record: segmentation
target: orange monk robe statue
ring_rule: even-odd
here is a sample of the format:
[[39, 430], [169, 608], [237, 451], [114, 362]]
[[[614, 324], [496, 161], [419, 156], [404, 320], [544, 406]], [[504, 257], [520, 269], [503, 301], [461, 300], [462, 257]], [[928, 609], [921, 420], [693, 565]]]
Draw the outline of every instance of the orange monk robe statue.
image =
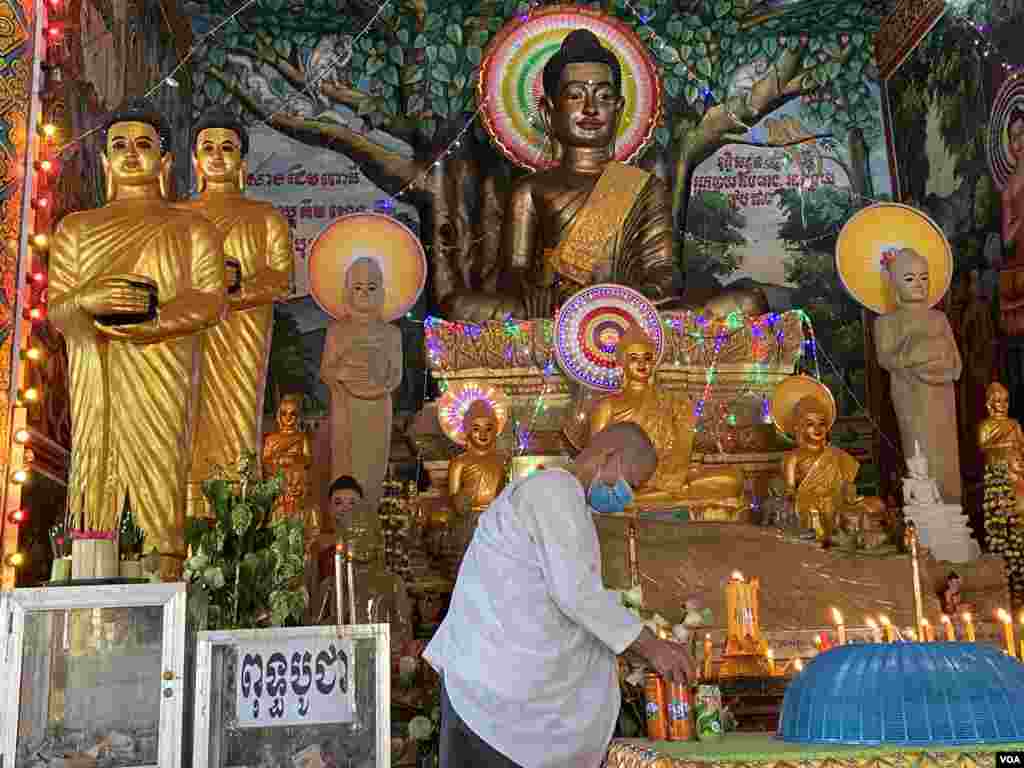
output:
[[[54, 234], [50, 257], [49, 317], [66, 339], [69, 361], [69, 389], [72, 419], [72, 451], [68, 493], [71, 524], [95, 531], [115, 531], [125, 498], [129, 496], [135, 521], [146, 535], [146, 549], [156, 548], [161, 556], [161, 575], [176, 579], [185, 554], [184, 521], [189, 452], [197, 396], [196, 371], [202, 332], [221, 317], [225, 303], [225, 276], [220, 234], [204, 217], [175, 208], [165, 200], [172, 156], [161, 151], [168, 135], [165, 121], [144, 103], [117, 112], [107, 125], [103, 162], [109, 203], [100, 209], [72, 213], [63, 219]], [[95, 319], [146, 313], [152, 299], [142, 285], [155, 286], [159, 310], [155, 319], [131, 324], [102, 324]]]
[[224, 236], [224, 257], [240, 267], [240, 285], [228, 295], [227, 315], [204, 335], [203, 369], [198, 424], [194, 434], [191, 479], [194, 488], [217, 467], [232, 467], [242, 453], [258, 453], [273, 322], [273, 302], [287, 293], [293, 262], [287, 221], [270, 204], [244, 197], [248, 133], [234, 115], [217, 108], [205, 112], [193, 130], [193, 163], [200, 192], [196, 198], [178, 205], [207, 217]]

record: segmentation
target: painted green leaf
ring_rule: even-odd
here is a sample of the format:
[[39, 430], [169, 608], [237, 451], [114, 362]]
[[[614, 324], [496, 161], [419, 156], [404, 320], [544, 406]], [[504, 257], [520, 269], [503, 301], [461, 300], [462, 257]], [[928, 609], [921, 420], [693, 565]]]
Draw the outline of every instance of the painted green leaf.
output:
[[706, 44], [702, 42], [698, 42], [694, 47], [694, 55], [697, 57], [705, 57], [708, 52], [708, 48]]
[[405, 63], [404, 51], [401, 47], [395, 46], [389, 49], [388, 55], [389, 59], [396, 65], [400, 67]]
[[423, 68], [415, 64], [403, 66], [401, 72], [401, 83], [404, 85], [410, 85], [422, 81], [424, 77], [424, 73]]
[[470, 46], [465, 50], [467, 58], [471, 65], [475, 67], [479, 65], [482, 59], [482, 48], [475, 46]]
[[689, 74], [688, 64], [684, 61], [681, 61], [675, 65], [672, 71], [675, 75], [685, 80]]
[[722, 19], [729, 15], [732, 9], [731, 3], [726, 0], [721, 0], [715, 4], [715, 14], [717, 18]]
[[221, 48], [214, 48], [209, 51], [208, 56], [209, 61], [215, 66], [220, 67], [224, 67], [226, 60], [226, 51]]
[[439, 53], [441, 61], [453, 66], [457, 66], [459, 62], [459, 57], [454, 46], [450, 43], [447, 43], [440, 48]]
[[689, 61], [693, 54], [693, 50], [692, 46], [686, 45], [679, 46], [679, 51], [681, 59], [684, 63]]
[[655, 137], [657, 142], [660, 146], [665, 147], [669, 144], [671, 138], [670, 131], [664, 126], [658, 126], [655, 132]]
[[385, 82], [395, 87], [399, 87], [399, 75], [397, 67], [385, 67], [381, 73], [381, 79]]
[[418, 33], [414, 39], [412, 47], [415, 49], [423, 49], [427, 47], [428, 43], [428, 39], [426, 35], [422, 33]]
[[385, 62], [382, 58], [373, 57], [368, 60], [364, 69], [364, 72], [366, 76], [374, 75], [385, 67]]
[[677, 98], [681, 94], [683, 89], [682, 80], [676, 77], [667, 77], [665, 80], [665, 88], [668, 95], [673, 98]]
[[685, 100], [689, 103], [693, 103], [697, 101], [699, 93], [696, 85], [692, 84], [686, 86], [685, 91]]
[[405, 28], [401, 28], [396, 34], [396, 37], [401, 45], [408, 46], [410, 42], [411, 36], [409, 30]]
[[486, 44], [490, 36], [487, 29], [478, 28], [473, 31], [469, 37], [468, 42], [469, 46], [476, 46], [483, 48]]
[[677, 18], [673, 18], [666, 26], [666, 31], [667, 35], [673, 38], [681, 38], [684, 31], [684, 26], [682, 21]]
[[432, 72], [435, 79], [441, 84], [445, 84], [451, 81], [452, 76], [451, 71], [448, 66], [443, 63], [438, 63], [433, 67]]
[[696, 61], [695, 68], [698, 73], [705, 78], [710, 78], [712, 69], [710, 61], [706, 58], [701, 58]]
[[224, 90], [220, 81], [213, 78], [207, 78], [206, 82], [204, 86], [204, 90], [208, 98], [212, 101], [216, 101], [222, 97]]
[[425, 48], [425, 52], [426, 58], [428, 63], [433, 63], [436, 59], [438, 55], [438, 50], [437, 46], [430, 45]]
[[445, 94], [445, 85], [441, 82], [437, 80], [432, 80], [429, 85], [429, 90], [432, 96], [437, 97], [443, 97]]
[[776, 38], [768, 38], [764, 40], [763, 45], [765, 55], [772, 57], [775, 55], [778, 49], [778, 43]]
[[704, 26], [701, 31], [701, 34], [705, 42], [710, 42], [713, 38], [713, 32], [710, 26]]
[[425, 31], [432, 32], [442, 28], [444, 25], [444, 19], [442, 15], [433, 11], [427, 15], [425, 26]]
[[452, 44], [461, 46], [463, 41], [462, 28], [454, 24], [449, 24], [446, 28], [446, 37]]
[[441, 117], [448, 117], [450, 113], [449, 112], [448, 101], [442, 98], [438, 98], [433, 101], [432, 105], [434, 113]]
[[687, 28], [682, 32], [681, 39], [685, 42], [691, 42], [694, 37], [694, 30]]
[[674, 64], [680, 61], [680, 53], [673, 45], [663, 45], [658, 51], [658, 56], [665, 64]]
[[420, 131], [427, 138], [433, 137], [437, 129], [437, 119], [432, 118], [421, 121]]
[[374, 41], [371, 37], [367, 36], [361, 39], [358, 44], [360, 49], [367, 53], [369, 53], [374, 47]]

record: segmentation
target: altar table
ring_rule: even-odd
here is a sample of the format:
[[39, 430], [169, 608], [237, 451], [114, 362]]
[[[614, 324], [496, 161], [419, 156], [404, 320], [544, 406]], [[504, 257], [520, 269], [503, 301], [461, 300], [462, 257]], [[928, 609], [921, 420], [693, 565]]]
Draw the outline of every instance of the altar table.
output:
[[1014, 744], [968, 745], [958, 747], [926, 746], [884, 746], [874, 747], [835, 745], [807, 745], [784, 742], [767, 733], [729, 733], [721, 742], [674, 742], [631, 739], [615, 739], [610, 746], [605, 768], [995, 768], [995, 752], [1024, 750], [1024, 742]]

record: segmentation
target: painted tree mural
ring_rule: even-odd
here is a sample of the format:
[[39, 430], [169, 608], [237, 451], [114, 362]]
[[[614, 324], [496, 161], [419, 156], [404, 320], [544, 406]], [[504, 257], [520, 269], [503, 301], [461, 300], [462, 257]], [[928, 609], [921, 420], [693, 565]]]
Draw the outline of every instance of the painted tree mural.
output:
[[[443, 154], [477, 108], [474, 75], [488, 40], [506, 20], [528, 11], [518, 0], [393, 0], [385, 4], [331, 0], [260, 0], [226, 24], [197, 55], [195, 112], [210, 104], [228, 103], [295, 140], [318, 147], [329, 147], [358, 164], [365, 175], [390, 195], [402, 194], [420, 210], [422, 238], [431, 250], [431, 305], [442, 310], [455, 291], [493, 289], [499, 273], [498, 254], [505, 191], [516, 170], [498, 156], [477, 124], [464, 133], [458, 146]], [[666, 95], [666, 118], [644, 163], [669, 181], [680, 231], [685, 227], [690, 177], [697, 165], [786, 103], [798, 99], [843, 141], [878, 130], [879, 108], [868, 87], [875, 75], [869, 43], [883, 9], [874, 5], [833, 0], [805, 0], [780, 6], [752, 6], [745, 0], [717, 0], [650, 4], [614, 0], [601, 6], [633, 25], [661, 63]], [[210, 0], [195, 19], [197, 34], [222, 21], [235, 9], [222, 0]], [[768, 136], [762, 146], [796, 146], [802, 137]]]

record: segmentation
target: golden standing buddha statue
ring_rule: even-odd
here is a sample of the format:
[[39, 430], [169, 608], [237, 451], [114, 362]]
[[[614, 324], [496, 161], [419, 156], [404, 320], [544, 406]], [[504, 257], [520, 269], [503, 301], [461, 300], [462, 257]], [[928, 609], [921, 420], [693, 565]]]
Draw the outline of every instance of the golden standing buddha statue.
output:
[[193, 129], [193, 162], [198, 188], [198, 197], [177, 206], [206, 216], [224, 236], [223, 256], [229, 261], [229, 271], [240, 267], [236, 287], [228, 292], [228, 313], [204, 338], [204, 365], [197, 427], [194, 432], [191, 478], [194, 487], [216, 468], [232, 466], [241, 453], [258, 451], [273, 320], [273, 301], [287, 294], [293, 260], [287, 220], [268, 203], [244, 197], [249, 134], [238, 119], [221, 108], [205, 111]]
[[978, 425], [977, 432], [978, 445], [983, 455], [986, 465], [999, 461], [1007, 461], [1010, 456], [1024, 450], [1024, 434], [1018, 421], [1008, 416], [1009, 398], [1007, 389], [1000, 382], [991, 382], [986, 391], [986, 407], [990, 415]]
[[831, 547], [835, 531], [840, 530], [863, 537], [866, 545], [873, 546], [883, 542], [887, 508], [879, 498], [857, 496], [855, 482], [860, 465], [850, 454], [829, 444], [828, 435], [836, 419], [836, 406], [830, 391], [817, 380], [804, 376], [791, 376], [776, 388], [772, 402], [772, 417], [779, 429], [795, 437], [797, 448], [786, 453], [782, 461], [782, 471], [788, 498], [792, 499], [802, 528], [813, 532], [816, 539], [826, 548]]
[[[299, 423], [302, 401], [302, 395], [290, 394], [282, 397], [277, 412], [278, 431], [265, 435], [262, 456], [263, 477], [271, 478], [281, 472], [286, 483], [274, 507], [274, 518], [294, 516], [303, 512], [302, 501], [307, 494], [309, 483], [309, 470], [312, 464], [312, 445], [309, 435], [300, 429]], [[319, 528], [319, 521], [313, 521], [317, 532]], [[307, 539], [313, 534], [307, 529]], [[306, 520], [308, 529], [311, 521]]]
[[[49, 318], [65, 337], [69, 359], [69, 386], [73, 429], [68, 509], [74, 526], [96, 531], [115, 531], [126, 497], [148, 544], [160, 552], [162, 578], [178, 579], [185, 554], [184, 523], [187, 482], [197, 392], [195, 364], [201, 342], [200, 333], [221, 319], [226, 290], [220, 233], [204, 217], [174, 207], [166, 200], [172, 157], [162, 150], [168, 138], [166, 122], [144, 101], [117, 111], [107, 123], [103, 161], [108, 203], [100, 209], [72, 213], [63, 219], [55, 232], [50, 257]], [[158, 308], [155, 318], [123, 325], [123, 319], [145, 317], [153, 297], [154, 286]]]
[[700, 470], [691, 466], [695, 429], [694, 407], [690, 399], [658, 387], [654, 382], [656, 363], [656, 349], [649, 336], [639, 326], [633, 325], [618, 340], [616, 355], [623, 372], [622, 391], [603, 398], [593, 409], [590, 419], [590, 434], [595, 435], [612, 424], [627, 421], [638, 424], [649, 435], [657, 450], [658, 466], [652, 479], [635, 493], [636, 504], [642, 508], [660, 508], [687, 507], [695, 517], [707, 521], [738, 521], [744, 508], [744, 480], [741, 471], [732, 469]]

